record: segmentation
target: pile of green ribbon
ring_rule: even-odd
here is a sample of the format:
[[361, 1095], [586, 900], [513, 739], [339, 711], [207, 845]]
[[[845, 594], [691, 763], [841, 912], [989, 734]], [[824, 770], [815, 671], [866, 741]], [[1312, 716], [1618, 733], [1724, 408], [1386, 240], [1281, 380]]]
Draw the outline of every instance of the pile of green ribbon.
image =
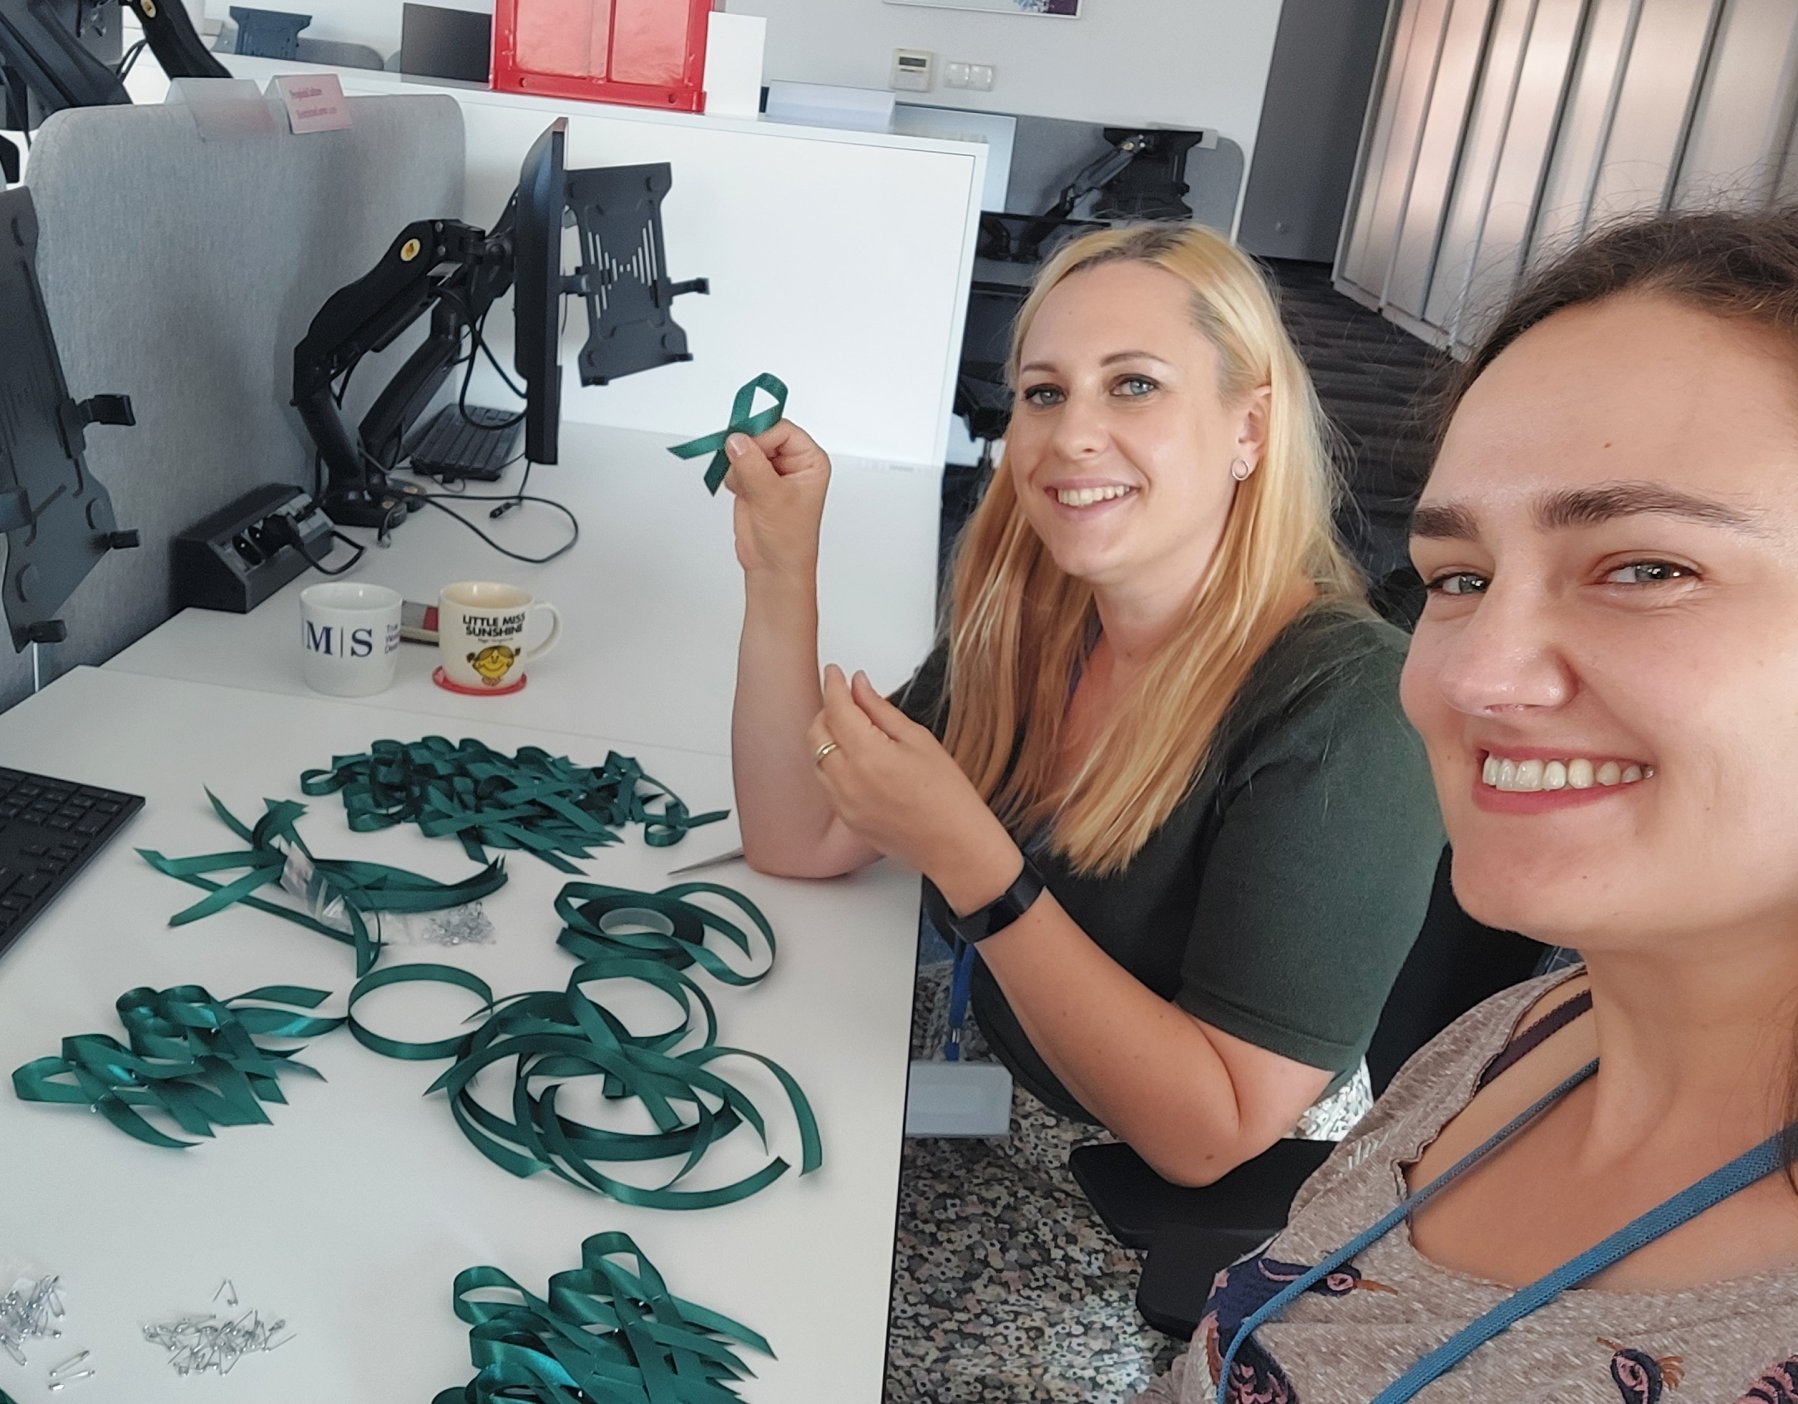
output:
[[[581, 1245], [581, 1268], [551, 1276], [546, 1298], [537, 1298], [497, 1267], [471, 1267], [454, 1281], [454, 1311], [470, 1326], [470, 1360], [479, 1373], [466, 1387], [439, 1392], [432, 1404], [489, 1404], [526, 1399], [546, 1404], [733, 1404], [739, 1397], [732, 1386], [754, 1373], [737, 1357], [738, 1346], [772, 1357], [772, 1349], [761, 1336], [736, 1321], [672, 1295], [658, 1270], [626, 1234], [614, 1232], [592, 1235]], [[635, 1259], [634, 1268], [615, 1259]]]
[[666, 786], [646, 775], [634, 759], [610, 752], [603, 767], [583, 766], [531, 746], [510, 757], [469, 738], [455, 744], [439, 736], [415, 742], [376, 741], [365, 754], [334, 757], [330, 768], [306, 771], [301, 778], [302, 792], [312, 796], [341, 792], [350, 829], [361, 833], [414, 822], [427, 837], [457, 837], [472, 859], [486, 861], [486, 847], [528, 851], [564, 872], [579, 871], [568, 858], [588, 859], [592, 849], [619, 841], [618, 830], [629, 824], [643, 825], [646, 844], [662, 848], [679, 842], [689, 830], [727, 817], [725, 809], [695, 816]]
[[126, 1134], [153, 1146], [185, 1150], [196, 1143], [167, 1135], [146, 1120], [137, 1107], [162, 1112], [192, 1136], [212, 1137], [214, 1127], [270, 1123], [262, 1103], [285, 1103], [277, 1078], [287, 1069], [323, 1076], [293, 1058], [292, 1050], [264, 1048], [254, 1038], [308, 1039], [335, 1029], [346, 1021], [307, 1014], [329, 997], [326, 991], [294, 986], [264, 986], [221, 1003], [196, 984], [158, 991], [145, 987], [129, 990], [115, 1004], [129, 1043], [98, 1033], [63, 1039], [61, 1056], [36, 1059], [13, 1072], [13, 1087], [22, 1101], [89, 1106]]
[[[495, 860], [478, 873], [458, 883], [447, 884], [386, 865], [315, 857], [299, 836], [295, 823], [306, 807], [294, 801], [265, 800], [266, 812], [253, 828], [247, 828], [208, 790], [213, 809], [231, 830], [250, 845], [249, 850], [172, 859], [150, 849], [137, 850], [157, 871], [206, 890], [210, 895], [173, 916], [168, 924], [177, 926], [206, 917], [239, 902], [355, 947], [357, 975], [364, 975], [374, 967], [380, 948], [379, 917], [382, 912], [415, 913], [449, 910], [486, 897], [506, 883], [503, 862]], [[253, 894], [271, 884], [279, 887], [292, 850], [308, 861], [324, 896], [342, 901], [351, 930], [345, 932], [295, 908], [259, 898]], [[243, 875], [227, 883], [214, 882], [205, 874], [244, 869]], [[365, 918], [375, 916], [373, 931]]]
[[[729, 423], [725, 429], [669, 448], [669, 452], [678, 458], [689, 459], [712, 455], [703, 480], [707, 491], [715, 496], [727, 475], [730, 466], [725, 444], [732, 434], [741, 433], [753, 438], [773, 427], [783, 417], [789, 392], [785, 382], [765, 371], [741, 387], [734, 398]], [[751, 414], [757, 389], [766, 391], [775, 401], [770, 408]]]
[[[522, 1178], [545, 1171], [628, 1204], [675, 1209], [711, 1208], [748, 1198], [791, 1168], [779, 1155], [738, 1181], [707, 1190], [681, 1186], [714, 1145], [746, 1123], [769, 1151], [766, 1121], [753, 1099], [717, 1068], [728, 1059], [761, 1063], [783, 1090], [801, 1135], [801, 1175], [822, 1165], [821, 1141], [812, 1108], [796, 1081], [770, 1058], [718, 1044], [715, 1009], [688, 971], [696, 966], [730, 986], [757, 984], [773, 966], [776, 936], [764, 915], [746, 897], [718, 884], [684, 883], [649, 894], [593, 883], [568, 883], [555, 901], [565, 925], [558, 942], [580, 960], [565, 990], [496, 998], [485, 980], [459, 967], [419, 962], [373, 969], [380, 954], [379, 913], [441, 911], [487, 896], [506, 881], [498, 860], [462, 883], [446, 884], [381, 865], [315, 858], [296, 832], [303, 804], [271, 800], [256, 827], [246, 828], [208, 791], [214, 810], [249, 850], [172, 860], [150, 850], [139, 851], [157, 869], [209, 893], [170, 921], [182, 925], [241, 902], [356, 946], [358, 979], [342, 1019], [305, 1018], [241, 1004], [289, 1003], [312, 1010], [327, 996], [321, 991], [269, 986], [222, 1007], [197, 987], [130, 993], [118, 1002], [132, 1046], [93, 1034], [64, 1041], [62, 1058], [38, 1060], [13, 1075], [22, 1099], [92, 1104], [135, 1137], [161, 1146], [187, 1145], [155, 1130], [130, 1108], [158, 1107], [195, 1135], [211, 1135], [210, 1127], [268, 1120], [258, 1101], [281, 1101], [275, 1075], [289, 1055], [258, 1048], [250, 1034], [306, 1038], [346, 1022], [358, 1042], [388, 1057], [452, 1062], [426, 1093], [443, 1091], [463, 1135], [493, 1163]], [[612, 755], [605, 772], [583, 771], [533, 748], [508, 761], [476, 743], [430, 739], [411, 748], [385, 742], [305, 778], [311, 794], [342, 788], [355, 827], [367, 830], [414, 819], [429, 832], [456, 833], [477, 857], [480, 843], [508, 841], [557, 861], [542, 845], [576, 842], [606, 815], [645, 813], [644, 778], [633, 762]], [[378, 988], [421, 981], [451, 984], [477, 996], [479, 1027], [422, 1043], [386, 1038], [357, 1016], [356, 1004]], [[654, 1034], [636, 1034], [585, 989], [607, 980], [633, 980], [660, 990], [678, 1009], [678, 1021]], [[606, 1101], [633, 1099], [649, 1114], [654, 1132], [619, 1132], [589, 1125], [564, 1114], [557, 1103], [571, 1083], [590, 1079]], [[350, 932], [253, 894], [281, 880], [295, 853], [311, 864], [310, 884], [345, 905]], [[596, 1166], [673, 1159], [682, 1162], [666, 1183], [648, 1188], [613, 1178]], [[484, 1068], [513, 1064], [509, 1116], [476, 1099], [472, 1084]], [[665, 806], [652, 818], [668, 836], [720, 815], [688, 819], [679, 800], [662, 790]], [[757, 941], [766, 962], [741, 972], [705, 943], [712, 932], [755, 966]], [[688, 899], [701, 893], [732, 902], [748, 926]], [[227, 884], [206, 874], [246, 869]], [[529, 823], [521, 822], [521, 806], [537, 807]], [[497, 822], [494, 805], [513, 812]]]
[[[690, 881], [650, 894], [594, 883], [567, 883], [554, 904], [565, 925], [557, 943], [581, 961], [624, 959], [656, 961], [682, 970], [696, 964], [726, 985], [747, 986], [757, 983], [771, 971], [777, 947], [773, 930], [760, 910], [743, 895], [721, 885]], [[705, 945], [708, 932], [715, 931], [748, 958], [754, 942], [742, 928], [719, 913], [684, 899], [699, 892], [721, 897], [741, 910], [761, 935], [767, 962], [758, 970], [741, 974]]]
[[[491, 1162], [522, 1178], [547, 1170], [563, 1179], [629, 1204], [668, 1209], [708, 1208], [744, 1200], [779, 1178], [791, 1167], [778, 1156], [739, 1181], [706, 1191], [678, 1188], [713, 1145], [747, 1122], [767, 1146], [766, 1122], [751, 1098], [711, 1066], [724, 1059], [746, 1059], [759, 1063], [779, 1081], [801, 1132], [801, 1174], [822, 1165], [821, 1143], [815, 1116], [801, 1088], [782, 1067], [761, 1055], [718, 1045], [712, 1004], [687, 973], [658, 961], [616, 957], [577, 965], [565, 991], [521, 994], [496, 1002], [486, 982], [458, 967], [414, 963], [384, 969], [360, 980], [350, 996], [350, 1029], [359, 1042], [387, 1056], [411, 1060], [454, 1059], [426, 1092], [446, 1091], [453, 1116], [466, 1138]], [[487, 1017], [476, 1031], [427, 1042], [404, 1042], [376, 1034], [355, 1013], [356, 1002], [378, 988], [407, 981], [441, 981], [468, 990], [482, 1001]], [[608, 979], [642, 980], [663, 992], [680, 1010], [679, 1022], [656, 1034], [636, 1035], [583, 988]], [[572, 1080], [597, 1079], [599, 1094], [609, 1100], [636, 1098], [655, 1123], [654, 1133], [630, 1133], [593, 1128], [563, 1113], [558, 1101]], [[598, 1170], [595, 1163], [640, 1162], [682, 1156], [681, 1167], [660, 1187], [634, 1186]], [[494, 1111], [475, 1097], [472, 1084], [481, 1070], [508, 1062], [513, 1064], [509, 1116]], [[695, 1013], [704, 1021], [695, 1047], [672, 1051], [695, 1032]]]

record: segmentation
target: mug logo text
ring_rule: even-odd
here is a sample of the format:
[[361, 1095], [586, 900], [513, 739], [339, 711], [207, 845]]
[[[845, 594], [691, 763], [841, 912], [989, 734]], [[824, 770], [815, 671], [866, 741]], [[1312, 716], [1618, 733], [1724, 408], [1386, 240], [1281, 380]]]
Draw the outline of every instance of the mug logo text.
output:
[[470, 614], [465, 617], [465, 629], [471, 639], [505, 639], [522, 631], [527, 617], [527, 611], [491, 616]]
[[304, 646], [307, 651], [335, 657], [362, 658], [371, 656], [374, 651], [375, 641], [373, 628], [352, 629], [341, 626], [321, 625], [307, 619], [303, 622]]

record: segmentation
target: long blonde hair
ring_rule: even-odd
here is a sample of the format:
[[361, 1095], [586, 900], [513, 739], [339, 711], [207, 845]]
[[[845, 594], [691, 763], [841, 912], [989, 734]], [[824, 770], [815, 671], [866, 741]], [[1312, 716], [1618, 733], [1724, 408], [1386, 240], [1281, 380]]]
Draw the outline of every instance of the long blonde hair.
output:
[[1219, 396], [1230, 406], [1260, 386], [1270, 386], [1265, 449], [1258, 470], [1238, 486], [1220, 543], [1181, 623], [1104, 726], [1096, 744], [1066, 781], [1056, 782], [1071, 681], [1083, 659], [1096, 618], [1092, 588], [1060, 570], [1022, 513], [1009, 471], [997, 470], [958, 545], [948, 632], [946, 747], [1001, 818], [1029, 832], [1046, 832], [1051, 846], [1082, 874], [1105, 875], [1123, 868], [1191, 791], [1203, 770], [1219, 725], [1254, 666], [1278, 634], [1312, 601], [1364, 607], [1364, 586], [1331, 527], [1339, 485], [1325, 446], [1327, 427], [1309, 377], [1281, 324], [1272, 293], [1252, 262], [1220, 235], [1195, 226], [1156, 224], [1097, 231], [1068, 244], [1043, 266], [1015, 325], [1008, 371], [1015, 389], [1021, 348], [1047, 295], [1068, 277], [1104, 263], [1134, 261], [1162, 268], [1189, 286], [1193, 321], [1219, 352]]

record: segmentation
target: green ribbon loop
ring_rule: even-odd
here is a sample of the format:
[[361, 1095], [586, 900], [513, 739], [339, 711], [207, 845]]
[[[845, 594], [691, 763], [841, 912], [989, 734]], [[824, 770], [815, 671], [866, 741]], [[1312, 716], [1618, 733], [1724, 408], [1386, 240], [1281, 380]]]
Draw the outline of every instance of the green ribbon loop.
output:
[[[695, 963], [726, 985], [747, 986], [756, 984], [771, 971], [777, 947], [774, 932], [762, 912], [741, 894], [727, 887], [699, 881], [674, 885], [651, 894], [594, 883], [572, 883], [563, 887], [554, 904], [565, 925], [557, 943], [581, 960], [603, 960], [621, 957], [658, 961], [682, 970]], [[739, 973], [705, 944], [708, 932], [715, 932], [747, 958], [752, 957], [753, 939], [731, 919], [685, 898], [702, 893], [724, 898], [741, 910], [761, 936], [767, 959], [760, 969]]]
[[602, 767], [583, 766], [533, 746], [507, 757], [470, 738], [457, 743], [431, 735], [417, 742], [375, 741], [364, 754], [334, 757], [330, 767], [305, 771], [300, 784], [306, 795], [341, 794], [350, 829], [366, 833], [411, 822], [428, 837], [454, 837], [474, 861], [486, 862], [486, 848], [528, 851], [563, 872], [579, 872], [572, 859], [588, 860], [594, 849], [620, 841], [619, 829], [641, 824], [647, 845], [664, 848], [681, 841], [689, 830], [727, 817], [726, 809], [693, 816], [674, 792], [646, 774], [634, 759], [610, 752]]
[[13, 1071], [14, 1093], [23, 1101], [88, 1106], [133, 1138], [160, 1148], [185, 1149], [197, 1144], [161, 1132], [137, 1108], [162, 1113], [191, 1136], [209, 1138], [217, 1127], [269, 1123], [263, 1103], [286, 1103], [277, 1079], [286, 1070], [323, 1076], [294, 1058], [292, 1050], [263, 1047], [255, 1037], [306, 1040], [331, 1031], [346, 1021], [311, 1014], [329, 995], [325, 991], [295, 986], [264, 986], [221, 1003], [196, 984], [159, 991], [140, 986], [121, 995], [115, 1005], [128, 1042], [99, 1033], [64, 1038], [60, 1056], [37, 1059]]
[[433, 1404], [498, 1404], [502, 1401], [532, 1400], [551, 1404], [737, 1404], [735, 1385], [754, 1374], [736, 1353], [742, 1347], [773, 1358], [772, 1348], [762, 1336], [728, 1317], [672, 1295], [658, 1270], [626, 1234], [613, 1232], [592, 1235], [582, 1244], [580, 1268], [551, 1276], [546, 1297], [538, 1298], [497, 1267], [466, 1268], [453, 1282], [453, 1307], [458, 1318], [470, 1324], [470, 1359], [478, 1374], [466, 1387], [439, 1392]]
[[[784, 415], [789, 392], [785, 383], [771, 373], [763, 372], [741, 387], [736, 393], [730, 414], [730, 423], [725, 429], [669, 448], [670, 453], [684, 461], [712, 454], [704, 479], [707, 491], [715, 496], [728, 472], [730, 464], [724, 445], [732, 434], [743, 433], [753, 438], [773, 427]], [[770, 408], [751, 414], [757, 389], [770, 395], [775, 402]]]
[[[448, 884], [387, 865], [316, 857], [301, 838], [296, 825], [306, 806], [293, 801], [265, 800], [265, 812], [254, 828], [245, 827], [208, 789], [207, 794], [217, 815], [232, 831], [251, 845], [248, 850], [171, 859], [151, 849], [138, 849], [139, 854], [158, 871], [206, 891], [209, 895], [170, 918], [171, 927], [202, 919], [235, 904], [249, 906], [354, 947], [358, 976], [372, 969], [380, 953], [380, 913], [420, 913], [455, 909], [490, 895], [506, 883], [502, 860], [495, 860], [467, 879]], [[344, 931], [294, 907], [271, 902], [253, 895], [270, 884], [279, 887], [293, 853], [309, 863], [323, 899], [341, 901], [350, 930]], [[240, 870], [242, 875], [225, 884], [207, 875]]]
[[491, 1011], [494, 1005], [493, 991], [480, 977], [458, 967], [432, 963], [412, 963], [387, 967], [363, 976], [353, 988], [348, 1001], [347, 1018], [351, 1034], [360, 1043], [385, 1057], [411, 1061], [429, 1061], [455, 1056], [471, 1037], [466, 1031], [447, 1038], [425, 1042], [411, 1042], [394, 1039], [372, 1032], [356, 1017], [355, 1007], [359, 999], [377, 989], [400, 983], [420, 981], [451, 984], [472, 992], [482, 1001], [477, 1015]]
[[[686, 1189], [679, 1183], [701, 1164], [710, 1148], [746, 1122], [767, 1148], [767, 1126], [752, 1098], [712, 1066], [727, 1058], [749, 1058], [767, 1068], [781, 1088], [800, 1131], [802, 1175], [822, 1165], [821, 1142], [815, 1116], [800, 1086], [786, 1071], [765, 1057], [717, 1044], [713, 1005], [688, 974], [662, 960], [614, 956], [577, 965], [565, 991], [527, 993], [493, 1002], [485, 983], [457, 968], [419, 964], [390, 968], [357, 982], [350, 1005], [372, 989], [405, 980], [443, 980], [474, 992], [491, 1006], [481, 1027], [457, 1038], [407, 1044], [374, 1036], [352, 1019], [357, 1038], [376, 1051], [402, 1058], [452, 1057], [453, 1063], [426, 1091], [446, 1093], [452, 1115], [466, 1138], [493, 1163], [522, 1179], [545, 1171], [623, 1202], [652, 1208], [693, 1209], [736, 1203], [778, 1180], [791, 1166], [778, 1155], [747, 1177], [714, 1189]], [[613, 978], [646, 982], [665, 994], [681, 1011], [678, 1023], [652, 1034], [635, 1034], [611, 1011], [588, 995], [584, 986]], [[602, 1099], [638, 1101], [657, 1128], [651, 1132], [622, 1132], [590, 1126], [559, 1111], [559, 1099], [568, 1088], [584, 1079], [596, 1079]], [[596, 1163], [629, 1163], [678, 1158], [682, 1164], [664, 1184], [633, 1185], [596, 1169]], [[513, 1065], [509, 1116], [476, 1099], [474, 1083], [485, 1069]], [[697, 1033], [697, 1046], [676, 1052]]]

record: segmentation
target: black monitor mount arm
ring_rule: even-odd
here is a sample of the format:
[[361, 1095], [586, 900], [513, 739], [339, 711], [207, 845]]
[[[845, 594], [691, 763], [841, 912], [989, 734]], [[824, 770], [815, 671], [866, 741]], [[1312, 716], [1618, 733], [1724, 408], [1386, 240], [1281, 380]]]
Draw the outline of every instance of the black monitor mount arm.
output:
[[[131, 100], [115, 70], [89, 52], [43, 0], [0, 0], [0, 62], [36, 97], [42, 111], [51, 112], [71, 107], [129, 104]], [[223, 64], [206, 49], [180, 0], [127, 0], [141, 21], [148, 46], [169, 77], [230, 78]], [[18, 95], [21, 120], [27, 108]]]
[[[293, 401], [327, 469], [324, 510], [339, 525], [387, 527], [420, 501], [386, 477], [398, 453], [397, 432], [437, 393], [459, 356], [464, 335], [511, 286], [514, 207], [510, 205], [493, 234], [454, 220], [428, 220], [408, 224], [370, 273], [332, 295], [321, 308], [295, 351]], [[334, 388], [369, 352], [385, 349], [429, 309], [433, 320], [426, 340], [397, 371], [352, 435], [335, 397]]]
[[230, 78], [230, 73], [205, 45], [192, 23], [182, 0], [126, 0], [139, 20], [149, 48], [166, 74], [171, 77]]

